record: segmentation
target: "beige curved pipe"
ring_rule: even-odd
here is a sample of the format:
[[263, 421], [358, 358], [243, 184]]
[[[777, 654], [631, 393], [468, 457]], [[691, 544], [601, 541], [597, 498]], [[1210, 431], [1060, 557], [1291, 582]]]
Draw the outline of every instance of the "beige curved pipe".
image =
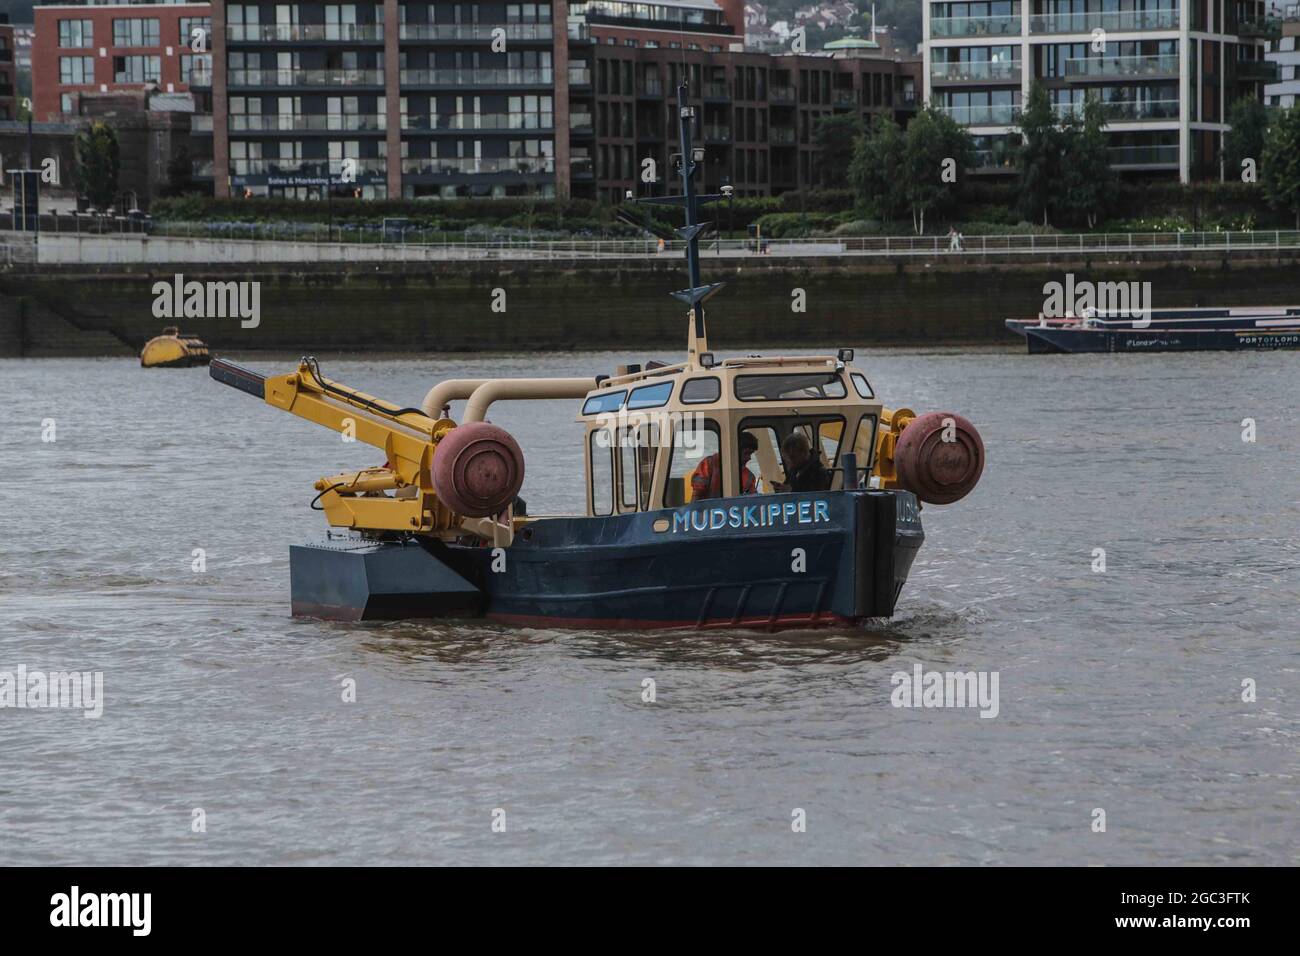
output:
[[491, 380], [480, 378], [478, 379], [451, 379], [438, 383], [429, 390], [421, 404], [421, 409], [428, 417], [436, 419], [440, 417], [443, 408], [448, 406], [452, 400], [467, 399], [477, 388]]
[[474, 390], [470, 397], [462, 419], [463, 423], [483, 421], [490, 406], [496, 401], [504, 399], [546, 399], [579, 398], [584, 396], [597, 385], [595, 378], [576, 378], [500, 379], [487, 381]]

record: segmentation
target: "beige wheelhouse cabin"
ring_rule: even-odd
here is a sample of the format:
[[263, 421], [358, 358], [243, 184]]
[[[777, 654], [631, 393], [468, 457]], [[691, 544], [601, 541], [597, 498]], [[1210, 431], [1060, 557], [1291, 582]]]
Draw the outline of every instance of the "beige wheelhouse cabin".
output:
[[[801, 430], [829, 476], [828, 491], [844, 488], [843, 455], [853, 453], [859, 475], [872, 469], [882, 409], [865, 375], [838, 356], [728, 359], [711, 366], [674, 365], [629, 372], [605, 379], [587, 394], [578, 419], [586, 425], [587, 515], [597, 516], [680, 507], [713, 494], [698, 495], [691, 485], [705, 458], [721, 465], [721, 498], [742, 495], [741, 466], [752, 472], [754, 494], [772, 494], [786, 479], [780, 450], [788, 435]], [[740, 459], [740, 434], [749, 433], [757, 442], [757, 451], [743, 465]]]

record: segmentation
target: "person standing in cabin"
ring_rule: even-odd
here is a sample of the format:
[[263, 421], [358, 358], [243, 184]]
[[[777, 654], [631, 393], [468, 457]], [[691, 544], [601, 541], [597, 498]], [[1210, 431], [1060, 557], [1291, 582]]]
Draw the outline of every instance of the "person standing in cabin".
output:
[[[701, 500], [723, 497], [722, 480], [721, 450], [703, 459], [696, 468], [691, 478], [692, 500]], [[742, 432], [738, 440], [739, 456], [739, 471], [741, 495], [755, 494], [756, 480], [752, 471], [746, 466], [758, 447], [757, 439], [748, 432]]]
[[830, 476], [816, 455], [812, 453], [810, 441], [802, 430], [794, 430], [782, 444], [782, 456], [785, 468], [786, 479], [785, 483], [775, 483], [776, 490], [786, 492], [824, 491], [828, 489], [830, 484]]

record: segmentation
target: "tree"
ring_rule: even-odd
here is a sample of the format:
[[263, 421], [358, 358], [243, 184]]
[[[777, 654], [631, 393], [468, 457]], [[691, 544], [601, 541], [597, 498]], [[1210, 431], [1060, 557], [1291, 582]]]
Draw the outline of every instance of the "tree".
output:
[[102, 211], [113, 205], [118, 195], [118, 179], [120, 168], [119, 148], [115, 133], [111, 127], [102, 122], [95, 122], [88, 128], [78, 133], [75, 140], [76, 178], [79, 191], [91, 205]]
[[1022, 140], [1016, 151], [1019, 202], [1022, 214], [1027, 220], [1041, 218], [1044, 225], [1048, 225], [1051, 212], [1058, 206], [1063, 176], [1063, 161], [1065, 153], [1065, 134], [1060, 127], [1045, 88], [1035, 81], [1031, 85], [1020, 119], [1019, 128]]
[[907, 204], [903, 176], [904, 147], [905, 143], [903, 132], [891, 115], [879, 113], [873, 117], [869, 131], [857, 141], [848, 172], [848, 180], [856, 195], [859, 206], [885, 221], [891, 221], [902, 213]]
[[973, 147], [970, 135], [945, 114], [927, 104], [908, 125], [904, 138], [902, 173], [906, 199], [912, 213], [914, 228], [918, 235], [923, 234], [926, 214], [931, 211], [940, 211], [955, 201], [958, 174], [972, 165]]
[[1116, 177], [1110, 166], [1107, 148], [1105, 112], [1101, 101], [1095, 96], [1089, 96], [1085, 102], [1082, 121], [1076, 120], [1072, 112], [1062, 123], [1061, 136], [1065, 149], [1063, 191], [1063, 206], [1073, 219], [1084, 222], [1090, 230], [1104, 213], [1115, 193]]
[[193, 188], [193, 168], [191, 155], [186, 145], [180, 144], [175, 149], [172, 156], [167, 165], [168, 195], [179, 196], [184, 194]]
[[1261, 162], [1269, 121], [1268, 110], [1256, 97], [1242, 96], [1233, 102], [1228, 111], [1228, 122], [1231, 128], [1224, 134], [1222, 153], [1225, 177], [1235, 179], [1241, 176], [1244, 160], [1251, 159], [1257, 165]]
[[861, 118], [855, 112], [823, 116], [814, 123], [811, 134], [812, 145], [818, 150], [819, 176], [820, 185], [826, 188], [842, 188], [848, 184], [848, 170], [854, 154], [856, 144], [863, 134]]
[[1272, 205], [1290, 212], [1294, 215], [1296, 228], [1300, 230], [1300, 108], [1292, 107], [1277, 112], [1269, 128], [1262, 151], [1261, 178], [1265, 196]]

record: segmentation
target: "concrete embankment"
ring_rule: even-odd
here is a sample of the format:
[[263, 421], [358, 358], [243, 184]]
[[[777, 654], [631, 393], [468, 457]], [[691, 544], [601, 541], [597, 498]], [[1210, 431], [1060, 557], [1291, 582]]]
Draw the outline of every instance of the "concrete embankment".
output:
[[[0, 275], [0, 356], [131, 355], [168, 324], [204, 338], [214, 350], [359, 351], [467, 351], [548, 349], [681, 348], [684, 335], [684, 309], [665, 293], [686, 286], [681, 258], [665, 256], [639, 260], [469, 261], [291, 264], [16, 265]], [[705, 259], [705, 281], [727, 281], [728, 287], [710, 302], [711, 341], [719, 350], [782, 346], [1014, 344], [1001, 323], [1008, 317], [1034, 317], [1044, 306], [1044, 284], [1073, 273], [1076, 282], [1150, 282], [1153, 307], [1297, 304], [1300, 300], [1300, 251], [1296, 250], [1225, 252], [1056, 253], [1031, 257], [955, 255], [891, 260], [877, 257]], [[172, 285], [178, 272], [185, 282], [256, 282], [257, 327], [234, 317], [158, 315], [156, 283]]]

